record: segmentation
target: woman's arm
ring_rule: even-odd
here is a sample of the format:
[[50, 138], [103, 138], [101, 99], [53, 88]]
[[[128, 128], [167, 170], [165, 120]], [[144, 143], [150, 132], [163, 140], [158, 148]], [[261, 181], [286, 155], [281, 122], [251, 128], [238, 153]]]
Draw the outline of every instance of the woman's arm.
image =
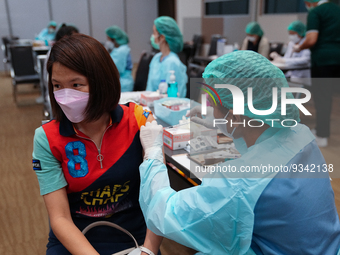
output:
[[248, 41], [246, 37], [243, 41], [242, 45], [240, 50], [247, 50], [247, 47]]
[[263, 37], [259, 45], [258, 53], [262, 55], [268, 59], [269, 57], [270, 47], [269, 42], [267, 38]]
[[44, 200], [48, 213], [51, 227], [54, 233], [58, 239], [65, 247], [68, 251], [74, 255], [100, 255], [92, 246], [86, 238], [81, 232], [75, 225], [71, 217], [69, 205], [66, 190], [66, 188], [63, 188], [47, 194], [43, 196]]

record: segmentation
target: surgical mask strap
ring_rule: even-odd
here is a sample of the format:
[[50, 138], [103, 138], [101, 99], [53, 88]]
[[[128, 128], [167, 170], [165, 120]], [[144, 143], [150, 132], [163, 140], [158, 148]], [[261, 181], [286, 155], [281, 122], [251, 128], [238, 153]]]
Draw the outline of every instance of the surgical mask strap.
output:
[[[233, 135], [236, 129], [236, 127], [234, 127], [234, 128], [230, 134], [230, 136], [233, 140], [234, 139]], [[226, 121], [226, 119], [230, 112], [230, 109], [224, 118]], [[227, 124], [226, 123], [226, 125], [227, 125]]]

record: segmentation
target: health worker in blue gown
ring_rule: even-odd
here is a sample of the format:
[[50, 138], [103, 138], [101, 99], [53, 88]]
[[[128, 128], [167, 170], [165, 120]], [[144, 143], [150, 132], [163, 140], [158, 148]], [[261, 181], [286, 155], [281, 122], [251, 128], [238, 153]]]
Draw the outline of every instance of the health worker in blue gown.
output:
[[46, 28], [42, 29], [42, 31], [36, 36], [35, 40], [46, 41], [54, 41], [55, 39], [57, 23], [54, 21], [50, 21], [47, 26]]
[[108, 40], [112, 42], [114, 47], [110, 53], [111, 57], [113, 60], [120, 74], [121, 92], [125, 92], [132, 91], [134, 82], [132, 75], [132, 71], [133, 65], [130, 52], [131, 50], [128, 45], [129, 41], [128, 35], [121, 29], [117, 26], [111, 26], [105, 30]]
[[149, 71], [146, 90], [149, 91], [156, 91], [161, 81], [165, 79], [168, 84], [170, 80], [171, 70], [175, 71], [175, 75], [178, 86], [178, 96], [182, 98], [186, 97], [187, 92], [187, 88], [186, 86], [188, 79], [186, 72], [186, 66], [182, 63], [177, 54], [183, 50], [183, 37], [176, 22], [173, 18], [166, 16], [161, 16], [154, 20], [153, 33], [150, 39], [153, 48], [161, 51], [153, 57], [149, 66]]
[[[201, 185], [176, 192], [170, 187], [167, 169], [163, 162], [162, 145], [162, 127], [153, 122], [141, 128], [140, 138], [145, 152], [144, 160], [140, 167], [141, 184], [139, 200], [148, 228], [158, 235], [164, 236], [196, 250], [201, 254], [219, 255], [224, 254], [340, 254], [340, 226], [329, 176], [329, 172], [334, 170], [332, 165], [326, 162], [316, 143], [315, 138], [307, 126], [299, 124], [299, 110], [295, 104], [286, 104], [286, 115], [281, 115], [281, 89], [288, 86], [284, 74], [264, 57], [252, 51], [238, 51], [222, 56], [210, 63], [203, 74], [206, 84], [215, 87], [215, 84], [232, 84], [242, 91], [244, 98], [244, 115], [237, 115], [233, 103], [233, 97], [230, 90], [226, 88], [214, 88], [222, 101], [210, 90], [217, 104], [212, 103], [212, 108], [208, 107], [206, 118], [192, 116], [191, 120], [212, 128], [213, 118], [228, 120], [217, 126], [226, 135], [232, 138], [242, 157], [218, 164], [222, 169], [235, 169], [235, 172], [221, 171], [207, 174], [203, 179]], [[277, 107], [266, 115], [255, 115], [254, 110], [267, 110], [272, 108], [273, 88], [277, 88]], [[247, 102], [249, 87], [252, 87], [252, 104]], [[262, 171], [244, 172], [244, 169], [260, 168], [266, 166]], [[287, 98], [293, 99], [292, 93], [287, 93]], [[194, 108], [191, 115], [201, 111]], [[242, 102], [242, 96], [237, 99]]]

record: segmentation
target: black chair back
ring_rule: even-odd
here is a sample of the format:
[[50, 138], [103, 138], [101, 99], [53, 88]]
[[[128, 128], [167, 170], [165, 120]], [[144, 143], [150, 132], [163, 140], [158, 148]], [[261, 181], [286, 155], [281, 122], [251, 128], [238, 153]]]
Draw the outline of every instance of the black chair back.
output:
[[193, 49], [192, 56], [198, 56], [200, 52], [202, 43], [203, 41], [203, 37], [200, 35], [194, 35], [193, 40]]
[[208, 56], [215, 55], [217, 54], [217, 41], [222, 38], [222, 36], [218, 34], [214, 35], [211, 36], [210, 46], [208, 54]]
[[28, 46], [23, 46], [11, 45], [10, 48], [10, 56], [12, 64], [12, 69], [14, 73], [14, 76], [25, 76], [38, 74], [37, 73], [35, 69], [35, 62], [34, 60], [32, 46], [26, 45]]
[[133, 91], [143, 91], [146, 89], [148, 77], [149, 69], [149, 65], [154, 55], [154, 53], [148, 52], [143, 52], [140, 59], [136, 73], [135, 78], [134, 88]]
[[280, 42], [270, 42], [270, 51], [269, 53], [273, 52], [277, 52], [278, 54], [282, 55], [282, 51], [284, 43]]
[[190, 91], [190, 78], [202, 78], [202, 75], [205, 69], [205, 66], [201, 66], [196, 64], [190, 63], [188, 65], [187, 72], [188, 78], [187, 89], [187, 93], [186, 98], [189, 98], [195, 101], [198, 101], [199, 99], [200, 91], [198, 88], [193, 91]]

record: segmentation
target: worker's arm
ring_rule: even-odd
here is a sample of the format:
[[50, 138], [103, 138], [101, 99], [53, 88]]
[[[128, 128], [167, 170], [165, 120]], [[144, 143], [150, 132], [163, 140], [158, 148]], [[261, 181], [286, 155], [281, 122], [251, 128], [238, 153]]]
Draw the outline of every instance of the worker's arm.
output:
[[314, 46], [316, 43], [317, 42], [319, 33], [316, 31], [311, 31], [306, 34], [306, 38], [303, 44], [302, 44], [297, 48], [298, 50], [298, 52], [305, 49], [308, 49]]
[[93, 247], [86, 238], [81, 232], [75, 225], [71, 217], [68, 199], [67, 195], [66, 188], [63, 188], [47, 194], [43, 196], [44, 201], [48, 212], [50, 223], [53, 232], [58, 239], [72, 255], [100, 255]]
[[[153, 252], [155, 254], [157, 254], [161, 244], [163, 237], [155, 234], [150, 230], [148, 228], [147, 231], [145, 239], [143, 246], [147, 248]], [[147, 122], [151, 122], [156, 120], [155, 119], [152, 114], [149, 114], [148, 119], [147, 117]], [[164, 157], [164, 150], [163, 152], [163, 159]], [[142, 252], [141, 254], [147, 254], [143, 252]], [[143, 157], [144, 155], [144, 150], [143, 152]], [[165, 159], [164, 162], [165, 164]]]
[[[243, 179], [227, 179], [222, 176], [219, 178], [204, 178], [201, 185], [176, 192], [171, 188], [166, 165], [163, 163], [162, 154], [162, 127], [153, 122], [141, 127], [140, 135], [142, 144], [146, 152], [143, 163], [140, 166], [141, 183], [139, 201], [148, 228], [156, 234], [164, 236], [184, 245], [192, 248], [205, 254], [249, 254], [250, 244], [253, 229], [253, 210], [249, 204], [247, 199], [243, 199], [244, 194], [241, 188]], [[242, 220], [234, 220], [239, 217]], [[246, 244], [241, 246], [240, 243]]]

